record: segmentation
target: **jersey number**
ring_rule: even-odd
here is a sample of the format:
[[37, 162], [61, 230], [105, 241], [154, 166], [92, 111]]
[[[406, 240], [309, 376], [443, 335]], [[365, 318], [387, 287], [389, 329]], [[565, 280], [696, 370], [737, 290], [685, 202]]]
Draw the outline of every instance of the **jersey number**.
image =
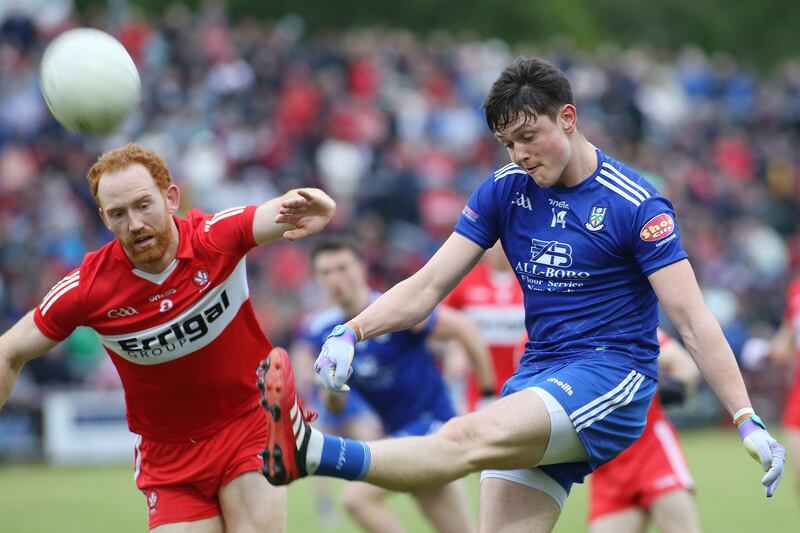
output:
[[555, 228], [557, 224], [561, 226], [563, 230], [565, 227], [567, 210], [556, 211], [555, 208], [551, 208], [552, 213], [553, 215], [551, 223], [551, 227]]

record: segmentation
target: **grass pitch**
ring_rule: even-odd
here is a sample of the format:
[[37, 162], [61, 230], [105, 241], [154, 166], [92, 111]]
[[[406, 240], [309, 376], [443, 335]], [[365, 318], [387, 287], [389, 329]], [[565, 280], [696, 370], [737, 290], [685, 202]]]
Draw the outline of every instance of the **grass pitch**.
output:
[[[45, 465], [1, 465], [0, 470], [0, 532], [5, 533], [46, 533], [55, 532], [106, 533], [112, 531], [118, 533], [147, 531], [145, 498], [134, 488], [131, 466], [92, 468], [56, 468]], [[767, 501], [759, 482], [759, 467], [747, 456], [734, 432], [708, 430], [683, 433], [682, 439], [697, 487], [697, 501], [704, 530], [713, 533], [748, 532], [795, 533], [800, 531], [800, 495], [795, 490], [792, 475], [788, 473], [776, 496]], [[289, 531], [293, 533], [327, 532], [332, 533], [354, 532], [359, 530], [337, 506], [332, 512], [320, 517], [310, 481], [304, 480], [291, 486], [289, 492]], [[562, 533], [586, 531], [586, 489], [578, 484], [573, 491], [555, 531]], [[432, 531], [407, 495], [395, 495], [388, 502], [401, 516], [411, 533]], [[476, 475], [467, 479], [473, 501], [477, 502], [478, 483]], [[341, 481], [333, 481], [329, 484], [333, 497], [341, 489]]]

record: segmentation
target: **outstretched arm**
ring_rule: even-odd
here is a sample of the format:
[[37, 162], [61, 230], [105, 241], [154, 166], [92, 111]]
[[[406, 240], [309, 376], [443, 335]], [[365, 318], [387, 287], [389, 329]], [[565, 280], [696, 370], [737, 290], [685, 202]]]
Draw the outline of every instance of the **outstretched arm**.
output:
[[477, 324], [463, 313], [443, 305], [438, 308], [438, 317], [431, 334], [435, 338], [457, 341], [464, 349], [469, 358], [477, 380], [482, 391], [490, 391], [494, 394], [495, 386], [495, 375], [490, 353], [486, 344], [482, 337]]
[[33, 311], [30, 311], [4, 334], [0, 338], [0, 408], [4, 405], [16, 381], [18, 374], [25, 363], [42, 355], [59, 343], [48, 338], [36, 326], [33, 317]]
[[484, 251], [479, 245], [454, 232], [428, 262], [415, 274], [391, 288], [345, 325], [336, 326], [326, 340], [315, 364], [315, 370], [328, 390], [345, 391], [350, 389], [345, 383], [353, 371], [351, 366], [355, 345], [358, 341], [396, 331], [412, 328], [428, 317], [435, 307], [458, 283], [476, 263]]
[[355, 324], [360, 336], [358, 340], [375, 337], [387, 333], [411, 328], [421, 322], [430, 315], [434, 308], [477, 263], [484, 251], [479, 245], [454, 232], [434, 255], [418, 272], [391, 288], [352, 320], [347, 324]]
[[289, 191], [281, 196], [270, 200], [259, 206], [256, 211], [253, 223], [253, 232], [256, 243], [260, 245], [282, 238], [292, 241], [304, 238], [316, 233], [326, 226], [335, 213], [336, 203], [324, 191], [314, 188], [303, 188]]
[[702, 374], [731, 416], [741, 409], [751, 405], [738, 365], [717, 321], [705, 304], [694, 274], [688, 260], [682, 260], [659, 270], [648, 277], [657, 295], [660, 302], [678, 331], [686, 348], [696, 363]]
[[762, 480], [768, 497], [772, 496], [782, 476], [785, 460], [785, 450], [767, 431], [763, 423], [753, 410], [737, 363], [717, 321], [705, 305], [693, 271], [687, 259], [662, 268], [648, 277], [662, 305], [679, 332], [686, 346], [704, 377], [737, 424], [744, 446], [753, 458], [759, 462], [767, 473]]

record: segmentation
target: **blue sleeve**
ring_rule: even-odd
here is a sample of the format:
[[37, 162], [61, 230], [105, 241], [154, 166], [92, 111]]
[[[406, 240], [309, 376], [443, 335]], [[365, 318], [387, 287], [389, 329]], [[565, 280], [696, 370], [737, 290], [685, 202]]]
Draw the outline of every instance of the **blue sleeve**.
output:
[[485, 249], [490, 248], [499, 239], [502, 213], [499, 207], [498, 199], [509, 180], [503, 179], [499, 185], [493, 174], [479, 185], [468, 200], [460, 215], [455, 227], [454, 231], [469, 239]]
[[657, 196], [642, 203], [635, 215], [632, 239], [634, 255], [643, 273], [647, 276], [664, 267], [688, 257], [681, 244], [680, 235], [672, 204], [665, 198]]

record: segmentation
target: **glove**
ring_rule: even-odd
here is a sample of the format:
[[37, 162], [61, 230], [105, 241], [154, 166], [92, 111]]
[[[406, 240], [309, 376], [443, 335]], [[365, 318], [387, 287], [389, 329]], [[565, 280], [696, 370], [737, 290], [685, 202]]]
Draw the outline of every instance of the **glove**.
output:
[[354, 347], [357, 342], [356, 332], [349, 326], [340, 324], [334, 327], [326, 339], [319, 355], [315, 362], [315, 372], [320, 376], [323, 386], [330, 391], [344, 392], [349, 391], [350, 387], [346, 383], [353, 371], [351, 365], [354, 354]]
[[766, 497], [772, 497], [783, 475], [786, 453], [784, 447], [768, 433], [764, 424], [757, 415], [753, 414], [738, 425], [738, 430], [744, 446], [747, 451], [756, 461], [761, 463], [766, 474], [762, 479], [762, 483], [766, 488]]

